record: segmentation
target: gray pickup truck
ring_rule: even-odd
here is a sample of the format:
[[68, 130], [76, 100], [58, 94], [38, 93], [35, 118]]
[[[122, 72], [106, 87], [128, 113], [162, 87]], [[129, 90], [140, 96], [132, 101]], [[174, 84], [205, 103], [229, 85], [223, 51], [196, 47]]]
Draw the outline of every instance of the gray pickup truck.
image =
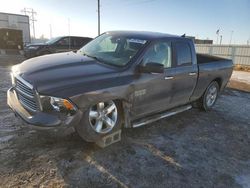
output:
[[152, 32], [118, 31], [105, 32], [90, 42], [75, 53], [71, 52], [41, 56], [27, 60], [20, 64], [12, 67], [12, 86], [8, 91], [8, 104], [16, 114], [27, 123], [42, 128], [56, 128], [73, 126], [82, 138], [90, 142], [94, 142], [122, 128], [137, 127], [189, 109], [195, 104], [206, 111], [210, 110], [214, 105], [219, 94], [226, 86], [232, 73], [233, 64], [231, 60], [204, 55], [196, 54], [193, 41], [188, 38]]

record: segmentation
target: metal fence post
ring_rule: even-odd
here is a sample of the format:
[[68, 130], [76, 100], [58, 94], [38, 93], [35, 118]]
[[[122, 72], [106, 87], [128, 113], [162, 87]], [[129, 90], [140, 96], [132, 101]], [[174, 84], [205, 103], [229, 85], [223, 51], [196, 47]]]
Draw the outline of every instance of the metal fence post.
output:
[[213, 53], [213, 46], [211, 45], [209, 49], [209, 55], [212, 55]]
[[232, 46], [231, 58], [233, 62], [233, 64], [236, 64], [235, 59], [236, 47], [234, 46]]

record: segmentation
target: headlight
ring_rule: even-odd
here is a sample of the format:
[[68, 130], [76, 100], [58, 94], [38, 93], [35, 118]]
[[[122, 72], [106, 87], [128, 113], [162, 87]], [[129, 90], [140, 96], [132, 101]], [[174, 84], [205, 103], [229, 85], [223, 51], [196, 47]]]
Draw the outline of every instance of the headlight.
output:
[[11, 72], [15, 75], [19, 73], [19, 65], [13, 65], [11, 68]]
[[15, 78], [13, 73], [11, 71], [10, 76], [11, 74], [11, 80], [12, 86], [15, 86]]
[[11, 74], [11, 78], [12, 86], [15, 86], [15, 75], [19, 74], [20, 73], [19, 69], [19, 65], [14, 65], [13, 67], [12, 65], [10, 76]]
[[76, 112], [76, 108], [69, 100], [61, 98], [48, 96], [40, 96], [41, 103], [43, 110], [48, 112], [50, 111], [54, 111], [67, 114], [68, 115], [72, 115]]
[[29, 46], [28, 49], [33, 50], [35, 50], [39, 48], [39, 46]]

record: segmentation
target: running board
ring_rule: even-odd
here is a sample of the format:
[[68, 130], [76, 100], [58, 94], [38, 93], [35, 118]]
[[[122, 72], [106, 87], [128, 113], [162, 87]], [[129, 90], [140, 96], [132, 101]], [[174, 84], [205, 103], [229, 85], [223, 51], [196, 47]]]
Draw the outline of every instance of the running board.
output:
[[138, 121], [132, 124], [133, 129], [134, 128], [142, 126], [156, 121], [173, 115], [183, 112], [192, 108], [192, 105], [187, 105], [185, 106], [179, 107], [163, 113], [155, 115], [145, 118], [143, 118], [143, 120]]

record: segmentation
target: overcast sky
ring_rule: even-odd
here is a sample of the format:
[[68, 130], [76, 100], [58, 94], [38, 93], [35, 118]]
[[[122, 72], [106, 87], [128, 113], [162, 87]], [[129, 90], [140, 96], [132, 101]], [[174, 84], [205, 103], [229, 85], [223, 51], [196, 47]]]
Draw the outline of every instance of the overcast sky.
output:
[[[140, 30], [155, 31], [180, 35], [184, 33], [200, 38], [207, 39], [205, 38], [213, 39], [216, 44], [216, 31], [220, 28], [220, 33], [223, 37], [222, 43], [229, 43], [231, 34], [232, 34], [232, 43], [246, 44], [248, 39], [250, 40], [250, 0], [101, 0], [101, 32], [112, 30]], [[0, 0], [0, 12], [15, 13], [20, 14], [22, 8], [32, 8], [37, 12], [35, 25], [36, 31], [36, 37], [43, 36], [50, 38], [50, 23], [52, 30], [52, 37], [71, 34], [74, 35], [95, 37], [97, 34], [97, 0], [41, 0]]]

